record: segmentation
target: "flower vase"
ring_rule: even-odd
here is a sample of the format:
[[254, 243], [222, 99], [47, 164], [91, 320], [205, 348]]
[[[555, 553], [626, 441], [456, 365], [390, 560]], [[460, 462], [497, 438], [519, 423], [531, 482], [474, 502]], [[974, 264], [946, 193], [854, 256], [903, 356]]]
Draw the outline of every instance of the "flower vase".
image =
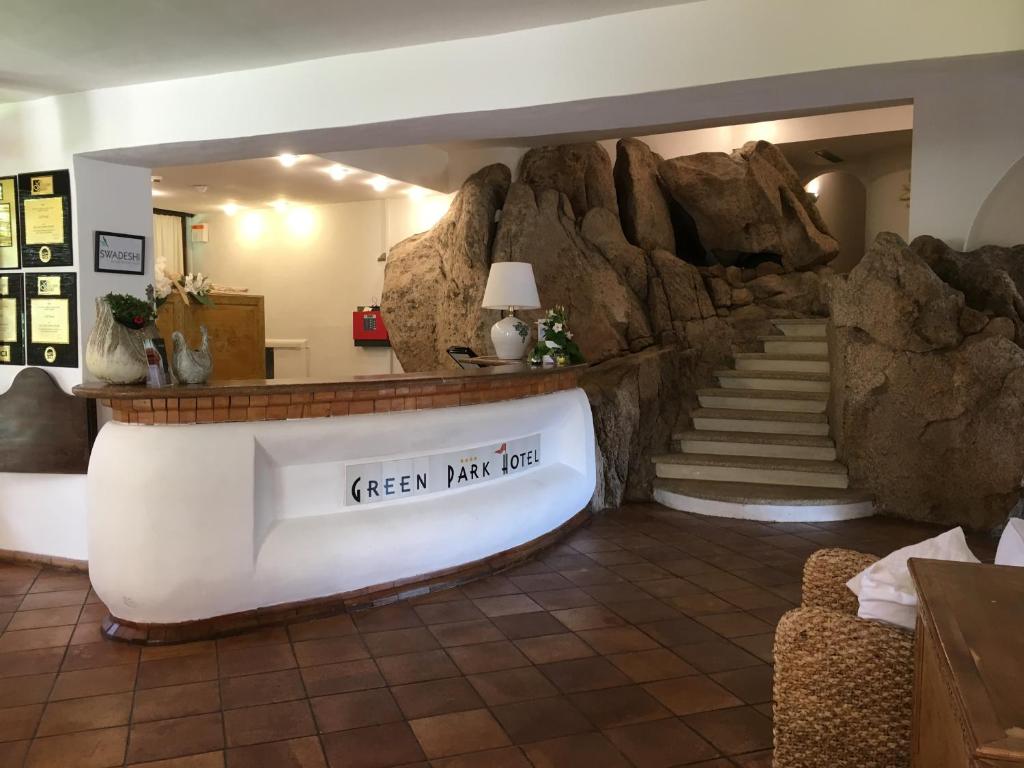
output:
[[96, 320], [88, 340], [85, 352], [85, 364], [88, 371], [97, 378], [110, 384], [129, 384], [140, 383], [146, 379], [148, 366], [143, 344], [145, 340], [160, 337], [157, 329], [151, 324], [137, 330], [125, 327], [115, 320], [110, 306], [103, 297], [96, 299]]

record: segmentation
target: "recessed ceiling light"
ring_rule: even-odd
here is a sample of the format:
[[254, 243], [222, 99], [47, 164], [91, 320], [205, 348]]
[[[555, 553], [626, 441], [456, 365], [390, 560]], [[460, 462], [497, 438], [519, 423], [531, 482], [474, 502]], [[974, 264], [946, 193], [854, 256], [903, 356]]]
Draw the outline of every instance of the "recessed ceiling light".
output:
[[383, 192], [395, 182], [383, 176], [377, 176], [367, 182], [373, 187], [373, 189], [379, 192]]
[[412, 186], [405, 190], [406, 195], [413, 199], [421, 199], [427, 195], [427, 190], [421, 187], [417, 186]]
[[279, 212], [282, 212], [286, 210], [288, 206], [288, 202], [283, 199], [278, 199], [270, 203], [272, 207]]
[[331, 178], [336, 181], [339, 181], [345, 178], [351, 171], [345, 167], [337, 164], [330, 167], [327, 171]]
[[192, 189], [196, 192], [202, 194], [206, 193], [208, 190], [208, 185], [202, 184], [195, 184], [197, 185], [192, 185]]
[[229, 216], [234, 216], [238, 212], [239, 208], [237, 204], [233, 203], [228, 203], [222, 206], [222, 208], [224, 213]]
[[163, 181], [163, 177], [160, 175], [152, 175], [151, 178], [151, 182], [155, 184]]
[[298, 161], [297, 155], [285, 153], [278, 156], [278, 160], [282, 166], [289, 168], [293, 167]]

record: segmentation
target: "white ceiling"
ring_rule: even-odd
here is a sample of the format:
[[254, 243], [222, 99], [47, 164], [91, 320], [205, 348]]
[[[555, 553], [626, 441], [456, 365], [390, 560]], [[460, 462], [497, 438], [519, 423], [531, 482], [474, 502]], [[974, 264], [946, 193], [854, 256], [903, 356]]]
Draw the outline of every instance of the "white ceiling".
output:
[[[411, 184], [388, 177], [390, 184], [386, 189], [377, 190], [368, 182], [381, 178], [378, 174], [344, 165], [349, 172], [340, 180], [332, 179], [327, 170], [339, 164], [315, 155], [301, 155], [293, 167], [284, 167], [277, 158], [263, 158], [210, 164], [177, 166], [154, 169], [154, 189], [153, 207], [192, 213], [219, 211], [225, 204], [233, 203], [242, 208], [265, 208], [280, 199], [292, 204], [330, 204], [388, 198], [410, 193], [433, 193]], [[195, 187], [206, 187], [205, 192]]]
[[0, 17], [0, 49], [4, 54], [0, 72], [0, 103], [113, 86], [249, 69], [345, 54], [496, 34], [687, 2], [695, 0], [425, 0], [301, 0], [295, 3], [278, 0], [4, 0]]

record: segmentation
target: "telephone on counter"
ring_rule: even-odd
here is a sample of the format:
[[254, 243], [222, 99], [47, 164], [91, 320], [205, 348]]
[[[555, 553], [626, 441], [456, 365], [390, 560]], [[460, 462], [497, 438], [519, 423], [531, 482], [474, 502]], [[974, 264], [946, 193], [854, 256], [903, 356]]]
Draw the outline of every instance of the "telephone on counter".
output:
[[467, 346], [452, 346], [447, 349], [448, 354], [462, 369], [474, 368], [479, 367], [471, 361], [473, 358], [477, 358], [478, 356], [473, 349]]

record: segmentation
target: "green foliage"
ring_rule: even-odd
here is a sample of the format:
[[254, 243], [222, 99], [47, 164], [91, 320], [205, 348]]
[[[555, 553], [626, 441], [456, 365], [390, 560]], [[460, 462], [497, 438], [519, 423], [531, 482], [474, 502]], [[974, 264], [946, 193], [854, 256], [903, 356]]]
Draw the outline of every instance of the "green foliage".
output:
[[544, 339], [538, 341], [530, 357], [531, 363], [540, 364], [545, 356], [549, 356], [558, 361], [559, 356], [564, 356], [566, 363], [571, 364], [584, 363], [584, 358], [578, 346], [573, 339], [573, 333], [568, 329], [566, 310], [564, 306], [557, 306], [549, 311], [542, 322]]
[[156, 313], [152, 305], [147, 301], [128, 294], [121, 294], [109, 293], [103, 298], [110, 307], [115, 321], [128, 328], [137, 330], [145, 327], [156, 319]]

